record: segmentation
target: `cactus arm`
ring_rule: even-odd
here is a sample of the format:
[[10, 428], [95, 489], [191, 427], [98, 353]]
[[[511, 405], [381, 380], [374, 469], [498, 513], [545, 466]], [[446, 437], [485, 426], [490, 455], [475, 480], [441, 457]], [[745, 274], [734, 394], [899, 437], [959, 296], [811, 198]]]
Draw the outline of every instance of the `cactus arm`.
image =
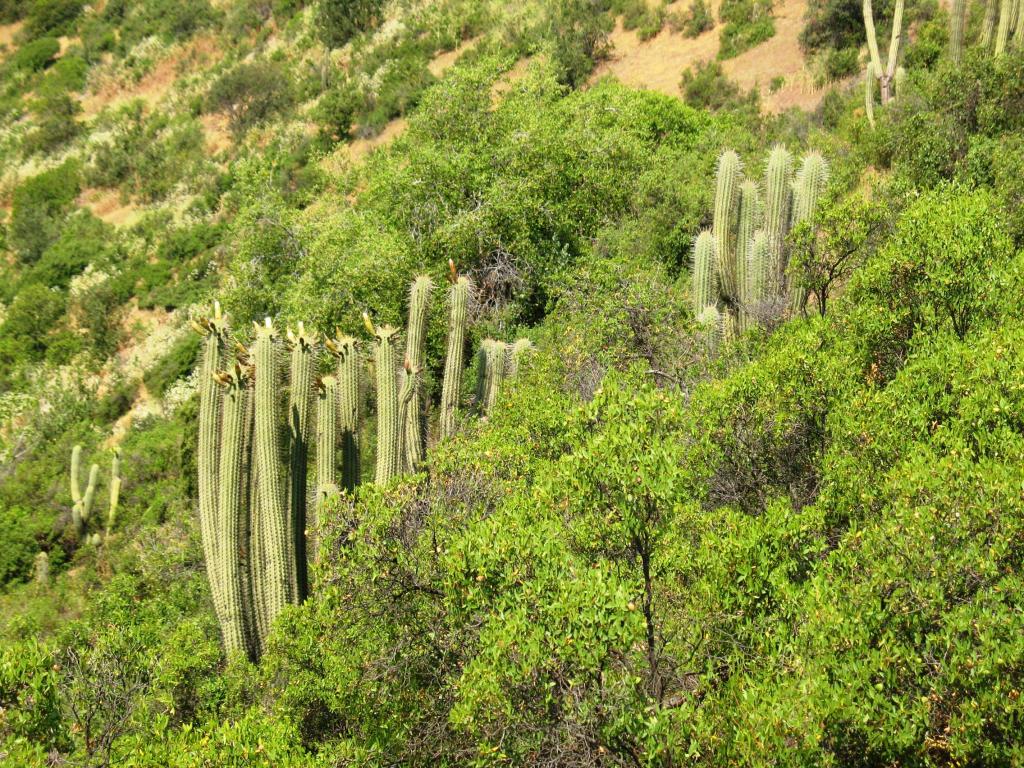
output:
[[289, 461], [289, 519], [295, 559], [294, 575], [295, 579], [294, 593], [298, 602], [304, 600], [308, 593], [308, 577], [306, 543], [308, 492], [308, 461], [314, 404], [314, 391], [316, 334], [307, 332], [300, 321], [297, 332], [287, 331], [291, 347], [290, 383], [288, 411]]
[[81, 445], [75, 445], [72, 450], [71, 461], [70, 487], [73, 504], [77, 507], [81, 501], [81, 492], [79, 479], [81, 468], [81, 457], [82, 449]]
[[980, 40], [981, 45], [987, 50], [992, 43], [995, 26], [999, 0], [986, 0], [986, 4]]
[[[450, 437], [455, 430], [463, 377], [468, 300], [473, 286], [467, 276], [459, 276], [454, 279], [449, 293], [450, 311], [441, 404], [440, 433], [442, 439]], [[454, 272], [454, 263], [450, 261], [450, 267]]]
[[339, 413], [339, 426], [342, 449], [342, 487], [350, 493], [359, 485], [361, 478], [360, 433], [361, 410], [360, 361], [356, 340], [351, 337], [339, 337], [332, 342], [333, 352], [338, 357], [337, 370]]
[[996, 56], [1000, 56], [1005, 52], [1007, 41], [1009, 36], [1012, 11], [1012, 0], [1001, 0], [999, 11], [999, 18], [994, 51]]
[[397, 353], [396, 346], [398, 330], [389, 326], [382, 326], [375, 329], [375, 363], [377, 383], [377, 451], [375, 481], [377, 485], [384, 485], [398, 475], [401, 469], [401, 460], [400, 441], [401, 437], [399, 405], [397, 387]]
[[876, 77], [881, 77], [883, 70], [878, 47], [873, 15], [871, 0], [863, 0], [862, 10], [865, 29], [871, 64]]
[[262, 591], [266, 604], [264, 610], [267, 626], [271, 624], [284, 606], [294, 601], [295, 567], [294, 544], [283, 479], [284, 471], [278, 401], [280, 340], [268, 317], [265, 325], [257, 327], [253, 344], [252, 356], [255, 367], [254, 461], [258, 484], [257, 490], [259, 525], [264, 562]]
[[750, 257], [750, 251], [753, 235], [760, 223], [761, 203], [757, 185], [749, 179], [740, 186], [740, 205], [736, 247], [736, 262], [737, 284], [740, 314], [739, 315], [739, 330], [745, 330], [747, 323], [747, 306], [750, 302], [748, 291], [750, 282], [748, 273]]
[[768, 237], [765, 231], [762, 229], [755, 232], [752, 238], [749, 257], [750, 261], [748, 272], [749, 278], [748, 294], [751, 308], [756, 308], [768, 298], [767, 288], [770, 283], [770, 273], [772, 266], [772, 261]]
[[[406, 339], [406, 361], [410, 364], [413, 371], [423, 370], [425, 366], [425, 346], [428, 314], [433, 283], [428, 275], [422, 275], [415, 278], [410, 288], [409, 309]], [[403, 465], [407, 471], [414, 471], [423, 461], [426, 446], [424, 417], [425, 407], [420, 375], [413, 376], [414, 396], [402, 407], [403, 435]]]
[[871, 129], [875, 127], [874, 106], [874, 92], [876, 79], [873, 64], [868, 62], [865, 75], [864, 83], [865, 111]]
[[517, 377], [522, 359], [525, 355], [534, 349], [533, 343], [527, 338], [523, 337], [518, 339], [510, 346], [506, 366], [506, 379], [510, 380]]
[[693, 248], [692, 287], [693, 310], [695, 316], [699, 315], [705, 307], [717, 304], [717, 260], [715, 256], [716, 243], [711, 231], [703, 230], [695, 239]]
[[950, 20], [950, 55], [953, 62], [959, 64], [962, 58], [964, 41], [964, 29], [967, 6], [966, 0], [953, 0], [952, 4]]
[[765, 190], [765, 213], [764, 228], [767, 236], [771, 261], [765, 290], [772, 295], [781, 295], [785, 265], [784, 243], [788, 228], [792, 203], [792, 156], [784, 146], [776, 145], [770, 152], [766, 167]]
[[507, 347], [504, 342], [493, 340], [487, 349], [486, 360], [487, 371], [486, 382], [486, 390], [484, 398], [484, 409], [486, 414], [490, 415], [497, 403], [502, 387], [505, 375], [505, 364], [507, 356]]
[[902, 28], [905, 0], [896, 0], [895, 5], [892, 26], [890, 44], [888, 55], [886, 74], [886, 81], [890, 82], [894, 76], [898, 62], [899, 52], [902, 41]]
[[738, 298], [735, 252], [735, 230], [739, 201], [739, 186], [742, 181], [742, 171], [739, 157], [736, 152], [730, 150], [723, 153], [719, 158], [716, 173], [716, 186], [712, 230], [715, 242], [715, 254], [721, 292], [728, 301], [734, 301]]
[[98, 464], [92, 464], [90, 468], [86, 490], [82, 499], [81, 510], [81, 517], [83, 528], [88, 522], [90, 516], [95, 495], [99, 472], [99, 468]]
[[109, 492], [109, 504], [106, 528], [106, 536], [109, 537], [116, 521], [121, 486], [120, 465], [120, 455], [118, 451], [115, 451], [111, 465], [111, 476]]
[[324, 376], [318, 389], [317, 410], [317, 503], [322, 504], [324, 500], [338, 492], [338, 485], [336, 480], [339, 406], [339, 386], [337, 376]]
[[249, 543], [242, 540], [242, 532], [249, 527], [242, 519], [249, 513], [243, 502], [244, 471], [246, 450], [247, 389], [242, 372], [238, 368], [226, 386], [223, 402], [223, 440], [219, 466], [218, 519], [219, 536], [218, 541], [219, 558], [224, 592], [224, 612], [221, 618], [221, 626], [225, 649], [229, 653], [250, 653], [249, 621], [246, 614], [252, 609], [244, 600], [244, 585], [247, 575], [243, 567], [244, 553]]

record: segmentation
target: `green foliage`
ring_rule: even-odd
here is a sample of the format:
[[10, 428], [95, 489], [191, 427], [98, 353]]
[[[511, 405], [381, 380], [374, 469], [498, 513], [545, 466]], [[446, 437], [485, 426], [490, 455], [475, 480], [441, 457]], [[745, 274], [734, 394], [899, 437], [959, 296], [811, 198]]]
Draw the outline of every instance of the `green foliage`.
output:
[[35, 39], [47, 34], [55, 36], [69, 33], [75, 20], [82, 14], [83, 4], [78, 0], [35, 0], [30, 4], [30, 8], [25, 18], [26, 32], [30, 39]]
[[31, 577], [33, 561], [38, 551], [39, 544], [38, 537], [45, 536], [46, 530], [39, 530], [38, 521], [26, 508], [16, 507], [0, 507], [0, 567], [0, 585], [5, 585], [13, 581], [25, 581]]
[[79, 171], [74, 161], [68, 161], [60, 166], [43, 172], [24, 181], [15, 189], [12, 198], [12, 210], [7, 240], [23, 263], [30, 264], [38, 260], [44, 251], [58, 238], [65, 218], [70, 211], [80, 190]]
[[694, 38], [714, 27], [714, 19], [705, 0], [694, 0], [684, 15], [675, 24], [670, 16], [670, 23], [677, 27], [686, 37]]
[[26, 765], [37, 762], [41, 764], [50, 750], [66, 748], [68, 741], [67, 729], [62, 721], [59, 682], [53, 650], [32, 639], [18, 643], [0, 645], [0, 704], [4, 709], [5, 717], [0, 727], [0, 745], [8, 757], [22, 761]]
[[353, 37], [372, 28], [380, 21], [383, 8], [383, 0], [318, 0], [316, 7], [316, 24], [318, 33], [322, 41], [330, 48], [337, 48], [343, 46]]
[[292, 83], [283, 67], [275, 61], [259, 60], [243, 63], [223, 74], [211, 87], [207, 95], [205, 108], [208, 112], [225, 112], [236, 135], [241, 135], [250, 128], [262, 122], [293, 103]]
[[812, 0], [808, 6], [804, 26], [800, 34], [800, 43], [805, 50], [812, 51], [830, 48], [838, 51], [860, 46], [864, 38], [864, 28], [862, 10], [862, 4], [856, 0]]
[[59, 41], [53, 37], [43, 37], [31, 41], [19, 47], [15, 54], [10, 58], [10, 68], [17, 70], [27, 70], [33, 72], [42, 70], [51, 63], [60, 50]]
[[543, 25], [553, 31], [550, 54], [559, 81], [571, 87], [577, 87], [585, 81], [598, 61], [607, 54], [607, 37], [613, 25], [609, 16], [603, 12], [606, 8], [605, 0], [563, 0], [559, 2], [548, 2], [544, 4], [545, 14]]
[[771, 0], [724, 0], [719, 10], [719, 17], [724, 25], [720, 34], [720, 45], [717, 58], [721, 60], [732, 58], [770, 38], [775, 34], [774, 19], [771, 14]]
[[683, 73], [681, 85], [686, 103], [691, 106], [713, 110], [744, 107], [753, 109], [758, 103], [757, 90], [752, 90], [744, 96], [738, 85], [729, 79], [718, 61], [710, 61], [697, 64], [695, 68], [689, 68]]
[[23, 149], [27, 155], [39, 152], [45, 153], [55, 151], [76, 137], [80, 132], [81, 127], [75, 118], [82, 110], [78, 101], [63, 93], [58, 95], [46, 96], [33, 103], [32, 110], [36, 118], [38, 127], [25, 138]]
[[162, 397], [169, 387], [191, 371], [199, 357], [200, 345], [198, 338], [191, 334], [187, 334], [177, 341], [157, 363], [146, 371], [143, 379], [149, 392], [157, 397]]
[[219, 15], [208, 0], [154, 0], [144, 3], [132, 3], [128, 0], [110, 0], [103, 9], [102, 16], [104, 20], [117, 26], [120, 33], [117, 38], [118, 47], [125, 52], [150, 36], [158, 36], [168, 43], [186, 40], [201, 30], [210, 27], [219, 19]]

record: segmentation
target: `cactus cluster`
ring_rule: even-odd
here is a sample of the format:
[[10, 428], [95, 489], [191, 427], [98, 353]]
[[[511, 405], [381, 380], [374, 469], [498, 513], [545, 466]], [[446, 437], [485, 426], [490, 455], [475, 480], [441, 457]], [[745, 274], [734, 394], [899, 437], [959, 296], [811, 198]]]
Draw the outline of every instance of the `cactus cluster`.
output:
[[807, 295], [798, 285], [788, 285], [786, 240], [791, 227], [811, 217], [828, 182], [828, 167], [824, 158], [817, 152], [808, 153], [795, 172], [793, 155], [784, 146], [776, 146], [769, 152], [761, 185], [751, 179], [744, 180], [739, 158], [734, 151], [724, 152], [718, 161], [712, 230], [701, 231], [694, 240], [692, 272], [693, 312], [699, 323], [707, 328], [712, 345], [741, 333], [757, 320], [763, 305], [787, 299], [792, 312], [803, 311]]
[[[309, 591], [307, 568], [312, 518], [326, 499], [355, 489], [361, 479], [360, 435], [363, 361], [357, 339], [339, 334], [323, 340], [300, 324], [282, 334], [270, 318], [253, 327], [249, 347], [233, 342], [228, 320], [216, 303], [212, 317], [196, 320], [193, 327], [204, 337], [201, 369], [198, 452], [200, 527], [214, 607], [227, 651], [258, 657], [274, 619], [286, 605], [302, 601]], [[366, 312], [362, 319], [373, 341], [377, 427], [375, 483], [383, 484], [422, 465], [427, 445], [426, 337], [433, 282], [421, 275], [411, 285], [406, 339], [395, 327], [374, 324]], [[468, 309], [473, 285], [451, 265], [450, 316], [439, 426], [442, 440], [455, 432], [461, 396]], [[491, 412], [505, 379], [514, 375], [531, 343], [523, 338], [511, 345], [487, 339], [483, 345], [489, 350], [481, 412]], [[94, 492], [96, 468], [86, 494], [78, 494], [80, 451], [74, 455], [73, 488], [82, 519], [87, 519]]]
[[[996, 56], [1001, 56], [1011, 47], [1019, 50], [1024, 43], [1024, 14], [1015, 0], [987, 0], [979, 43], [986, 50], [992, 49]], [[963, 52], [967, 12], [967, 4], [965, 0], [953, 0], [950, 19], [950, 55], [955, 62], [959, 62]]]
[[[99, 475], [99, 465], [94, 463], [90, 466], [84, 491], [81, 486], [82, 468], [81, 464], [82, 445], [75, 445], [71, 451], [70, 490], [72, 501], [72, 523], [79, 541], [87, 541], [95, 545], [101, 542], [99, 531], [89, 535], [88, 531]], [[112, 459], [109, 486], [109, 503], [104, 535], [109, 537], [115, 524], [120, 495], [121, 482], [119, 453], [115, 451]]]
[[476, 400], [479, 413], [483, 416], [489, 416], [498, 402], [504, 384], [517, 376], [524, 355], [534, 348], [530, 339], [520, 338], [511, 344], [488, 337], [481, 342], [477, 355], [477, 373]]

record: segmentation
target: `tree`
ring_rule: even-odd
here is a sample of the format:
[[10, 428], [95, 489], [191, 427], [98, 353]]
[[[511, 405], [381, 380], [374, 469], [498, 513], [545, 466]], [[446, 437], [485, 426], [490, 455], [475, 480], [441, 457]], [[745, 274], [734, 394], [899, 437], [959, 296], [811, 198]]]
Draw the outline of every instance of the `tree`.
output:
[[359, 33], [370, 29], [380, 21], [383, 7], [383, 0], [320, 0], [316, 14], [316, 21], [321, 40], [330, 48], [337, 48], [342, 46]]

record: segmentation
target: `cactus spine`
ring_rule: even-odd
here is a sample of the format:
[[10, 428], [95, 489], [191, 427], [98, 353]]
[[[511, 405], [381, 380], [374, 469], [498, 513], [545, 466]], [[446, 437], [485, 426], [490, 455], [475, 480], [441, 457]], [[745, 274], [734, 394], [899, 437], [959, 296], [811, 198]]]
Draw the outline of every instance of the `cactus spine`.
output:
[[725, 152], [719, 157], [716, 174], [716, 186], [713, 217], [713, 229], [716, 263], [721, 293], [730, 304], [738, 299], [737, 275], [735, 253], [735, 224], [739, 207], [739, 187], [742, 181], [742, 171], [739, 157], [736, 152], [730, 150]]
[[248, 511], [243, 501], [245, 467], [248, 451], [248, 392], [246, 376], [241, 366], [236, 364], [234, 372], [220, 375], [225, 388], [222, 406], [222, 445], [220, 453], [218, 507], [218, 555], [217, 564], [223, 591], [223, 614], [221, 618], [221, 628], [226, 651], [251, 653], [250, 638], [251, 605], [246, 601], [248, 574]]
[[316, 362], [315, 357], [316, 333], [308, 333], [300, 321], [297, 331], [288, 330], [287, 337], [291, 347], [290, 383], [288, 413], [289, 459], [289, 518], [294, 554], [294, 593], [298, 601], [304, 600], [308, 593], [307, 556], [306, 550], [308, 461], [313, 413]]
[[440, 421], [439, 425], [441, 438], [445, 439], [453, 435], [455, 430], [463, 379], [466, 327], [469, 298], [472, 286], [469, 277], [456, 275], [454, 263], [450, 259], [449, 266], [453, 279], [449, 294], [450, 311], [444, 375], [442, 389]]
[[702, 230], [694, 241], [692, 274], [693, 286], [692, 295], [694, 316], [699, 315], [705, 307], [717, 304], [717, 277], [715, 252], [716, 244], [715, 239], [710, 230]]
[[284, 606], [295, 601], [295, 562], [293, 530], [283, 484], [284, 466], [281, 448], [278, 396], [280, 383], [279, 367], [280, 337], [268, 317], [263, 326], [256, 326], [252, 354], [255, 371], [255, 404], [254, 453], [257, 482], [256, 495], [259, 505], [254, 527], [261, 538], [260, 546], [263, 563], [262, 577], [254, 580], [256, 599], [263, 603], [261, 608], [266, 626], [270, 625]]
[[401, 425], [397, 386], [397, 355], [396, 344], [399, 330], [390, 326], [381, 326], [374, 330], [375, 352], [375, 363], [377, 383], [377, 451], [375, 481], [379, 486], [385, 484], [400, 473], [402, 465], [401, 444]]
[[428, 275], [422, 275], [415, 278], [410, 289], [409, 310], [407, 325], [405, 359], [408, 365], [403, 377], [409, 377], [409, 370], [413, 372], [412, 379], [413, 395], [402, 407], [403, 436], [403, 466], [408, 471], [415, 471], [422, 462], [426, 447], [425, 432], [425, 405], [419, 372], [424, 369], [426, 332], [430, 298], [434, 284]]

